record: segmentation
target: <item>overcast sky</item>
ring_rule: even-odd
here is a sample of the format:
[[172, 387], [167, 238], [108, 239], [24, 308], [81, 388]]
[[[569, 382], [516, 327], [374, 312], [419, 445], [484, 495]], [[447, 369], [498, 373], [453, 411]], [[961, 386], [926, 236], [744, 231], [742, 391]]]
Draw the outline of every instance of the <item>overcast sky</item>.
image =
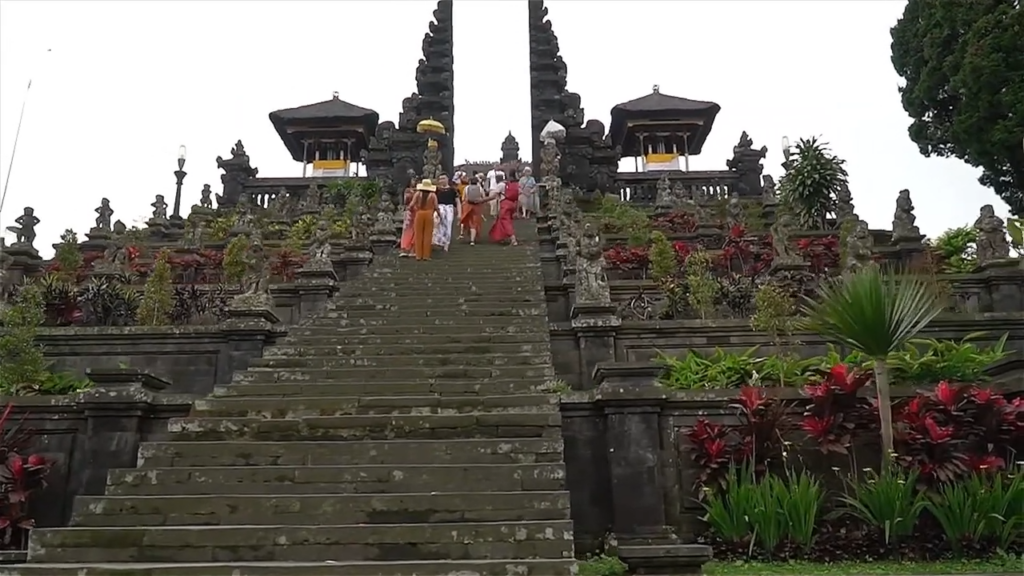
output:
[[[5, 180], [27, 82], [33, 81], [8, 193], [0, 218], [5, 229], [26, 205], [33, 205], [42, 221], [37, 245], [46, 255], [64, 228], [87, 232], [101, 197], [110, 198], [116, 217], [130, 224], [148, 216], [155, 193], [173, 198], [178, 145], [188, 150], [183, 208], [197, 202], [202, 183], [221, 189], [215, 156], [225, 156], [240, 137], [261, 176], [300, 176], [301, 166], [291, 160], [266, 116], [270, 111], [327, 100], [337, 90], [344, 100], [378, 111], [382, 120], [397, 120], [402, 99], [415, 90], [414, 72], [434, 1], [256, 2], [178, 1], [112, 2], [0, 1], [0, 184]], [[902, 12], [904, 1], [613, 1], [549, 0], [550, 14], [569, 72], [569, 89], [580, 93], [586, 114], [607, 124], [611, 106], [648, 94], [656, 83], [665, 94], [717, 102], [723, 107], [701, 156], [692, 159], [691, 170], [721, 169], [743, 130], [770, 149], [765, 171], [779, 177], [782, 137], [822, 136], [847, 163], [858, 213], [874, 227], [890, 227], [897, 191], [911, 189], [921, 230], [931, 235], [973, 221], [981, 205], [991, 202], [1004, 217], [1007, 210], [994, 194], [976, 183], [977, 171], [956, 160], [923, 159], [905, 133], [910, 120], [899, 105], [898, 79], [890, 63], [890, 29]], [[524, 159], [531, 155], [526, 1], [455, 1], [456, 161], [498, 159], [500, 143], [509, 130], [519, 139]]]

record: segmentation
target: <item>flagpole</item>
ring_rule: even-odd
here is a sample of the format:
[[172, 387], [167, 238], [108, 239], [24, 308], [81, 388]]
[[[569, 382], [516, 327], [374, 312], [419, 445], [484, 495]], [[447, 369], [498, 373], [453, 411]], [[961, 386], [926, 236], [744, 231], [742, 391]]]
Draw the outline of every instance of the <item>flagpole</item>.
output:
[[[25, 113], [26, 107], [32, 84], [32, 79], [30, 76], [19, 115], [19, 121], [16, 130], [11, 156], [9, 160], [8, 169], [3, 188], [0, 192], [0, 214], [1, 216], [5, 202], [16, 152]], [[46, 53], [51, 52], [51, 49], [47, 49]]]

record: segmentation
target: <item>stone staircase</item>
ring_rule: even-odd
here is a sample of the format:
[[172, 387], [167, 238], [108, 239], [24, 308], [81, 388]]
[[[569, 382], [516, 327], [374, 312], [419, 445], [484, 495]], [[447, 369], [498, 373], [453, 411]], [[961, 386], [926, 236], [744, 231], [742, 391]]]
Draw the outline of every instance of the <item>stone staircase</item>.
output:
[[544, 296], [533, 225], [520, 222], [524, 246], [460, 245], [426, 263], [391, 258], [375, 263], [366, 277], [346, 285], [324, 312], [290, 331], [289, 337], [206, 399], [197, 402], [190, 417], [172, 421], [173, 441], [143, 445], [137, 469], [110, 471], [106, 495], [77, 498], [71, 528], [39, 529], [32, 534], [28, 564], [0, 568], [0, 576], [563, 576], [575, 574], [568, 493], [565, 484], [557, 397], [546, 392], [553, 377]]

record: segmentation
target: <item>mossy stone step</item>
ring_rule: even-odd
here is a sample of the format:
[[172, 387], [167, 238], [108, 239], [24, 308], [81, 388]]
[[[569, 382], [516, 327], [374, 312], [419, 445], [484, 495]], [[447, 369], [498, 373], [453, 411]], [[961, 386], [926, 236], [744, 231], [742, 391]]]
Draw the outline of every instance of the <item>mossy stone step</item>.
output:
[[250, 417], [190, 417], [169, 419], [168, 429], [178, 440], [237, 440], [244, 439], [290, 441], [314, 439], [333, 440], [496, 438], [553, 437], [560, 433], [561, 418], [559, 412], [521, 412], [503, 411], [456, 414], [421, 414], [322, 416], [306, 416], [293, 418], [269, 419]]
[[323, 345], [305, 342], [292, 345], [277, 345], [265, 348], [263, 358], [302, 358], [332, 356], [355, 356], [359, 355], [378, 356], [389, 356], [473, 354], [483, 355], [508, 354], [546, 354], [550, 352], [550, 343], [540, 337], [534, 337], [532, 341], [523, 339], [506, 343], [493, 341], [489, 338], [482, 341], [478, 337], [457, 341], [441, 338], [436, 342], [421, 343], [417, 342], [404, 343], [360, 342], [349, 344]]
[[341, 319], [352, 321], [365, 320], [408, 319], [414, 323], [422, 319], [439, 320], [470, 318], [499, 319], [525, 317], [543, 317], [546, 321], [546, 307], [538, 304], [512, 304], [496, 305], [480, 303], [446, 306], [428, 306], [393, 308], [379, 308], [369, 309], [357, 307], [336, 310], [320, 314], [311, 322], [320, 325]]
[[358, 282], [341, 284], [339, 294], [330, 301], [328, 306], [341, 306], [350, 299], [359, 298], [384, 298], [423, 299], [450, 295], [454, 297], [478, 297], [495, 298], [523, 296], [542, 297], [544, 294], [542, 286], [537, 283], [531, 283], [523, 285], [510, 285], [502, 282], [490, 281], [460, 281], [431, 292], [426, 292], [421, 282], [407, 280], [397, 283], [384, 278], [371, 285], [364, 285]]
[[476, 491], [510, 492], [517, 491], [561, 491], [565, 489], [565, 466], [560, 463], [514, 464], [448, 464], [421, 464], [313, 466], [245, 466], [181, 468], [115, 469], [108, 472], [107, 495], [246, 495], [349, 494], [442, 493]]
[[213, 526], [85, 527], [42, 529], [34, 532], [29, 550], [30, 560], [36, 562], [99, 562], [320, 561], [374, 561], [431, 560], [439, 557], [463, 560], [501, 558], [572, 558], [572, 523], [565, 520], [552, 521], [433, 524], [316, 525], [310, 526], [268, 525], [264, 526]]
[[515, 326], [548, 329], [547, 317], [541, 314], [521, 315], [487, 315], [482, 312], [472, 316], [453, 314], [423, 315], [403, 314], [396, 312], [392, 314], [384, 314], [378, 313], [364, 317], [339, 318], [315, 317], [306, 323], [303, 327], [331, 327], [336, 328], [396, 325], [401, 326], [454, 326], [471, 327], [482, 326], [505, 327]]
[[516, 492], [488, 492], [381, 494], [228, 495], [150, 496], [81, 496], [76, 499], [72, 520], [73, 526], [96, 527], [239, 525], [306, 525], [314, 517], [317, 523], [331, 525], [364, 524], [511, 522], [569, 520], [569, 496], [567, 492]]
[[445, 576], [460, 575], [483, 576], [576, 576], [576, 562], [571, 560], [519, 559], [493, 559], [489, 560], [449, 560], [382, 562], [342, 562], [332, 561], [308, 563], [298, 562], [166, 563], [36, 564], [0, 567], [0, 576]]
[[521, 395], [502, 396], [375, 396], [264, 398], [217, 398], [196, 400], [192, 412], [192, 417], [239, 417], [273, 419], [315, 416], [457, 414], [509, 411], [558, 412], [559, 398], [553, 394]]
[[452, 379], [511, 379], [516, 378], [533, 379], [554, 377], [554, 369], [549, 365], [512, 365], [475, 367], [455, 366], [422, 366], [396, 367], [382, 366], [343, 368], [295, 368], [291, 369], [269, 368], [252, 368], [244, 372], [235, 372], [232, 383], [264, 383], [339, 382], [379, 381], [398, 380], [413, 382]]
[[495, 440], [487, 439], [354, 441], [332, 442], [258, 442], [248, 441], [144, 443], [139, 450], [139, 468], [249, 466], [313, 466], [493, 464], [561, 463], [563, 444], [561, 438], [525, 438]]
[[317, 351], [358, 346], [394, 347], [417, 346], [428, 348], [438, 346], [503, 346], [549, 345], [549, 335], [539, 332], [523, 334], [450, 334], [368, 335], [317, 335], [289, 336], [280, 341], [281, 343], [264, 349], [264, 355], [285, 354], [296, 347], [301, 347], [310, 350], [314, 356]]
[[507, 322], [480, 322], [473, 319], [458, 324], [454, 323], [445, 324], [427, 323], [412, 324], [399, 321], [384, 323], [375, 323], [371, 325], [345, 322], [343, 326], [326, 324], [322, 325], [304, 324], [289, 329], [289, 338], [293, 341], [305, 342], [307, 338], [313, 340], [325, 337], [369, 336], [373, 337], [386, 336], [416, 336], [439, 337], [457, 336], [485, 338], [493, 335], [538, 336], [548, 337], [549, 329], [547, 322], [530, 322], [525, 319], [513, 323]]
[[322, 396], [359, 396], [364, 395], [387, 396], [427, 395], [452, 396], [478, 396], [545, 393], [551, 392], [551, 385], [546, 378], [509, 378], [503, 379], [453, 378], [415, 381], [405, 380], [393, 381], [361, 380], [353, 382], [338, 382], [296, 381], [283, 383], [279, 382], [262, 384], [252, 383], [241, 383], [215, 387], [211, 398], [258, 397], [282, 398]]
[[271, 357], [255, 358], [250, 361], [250, 370], [260, 368], [272, 368], [283, 369], [369, 367], [386, 367], [392, 369], [408, 367], [488, 367], [513, 366], [534, 366], [551, 364], [552, 360], [550, 353], [544, 352], [477, 354], [470, 353], [462, 354], [448, 353], [450, 354], [372, 355], [372, 349], [348, 355], [306, 356], [300, 357]]
[[533, 305], [546, 303], [546, 297], [540, 292], [534, 293], [526, 293], [466, 294], [446, 293], [412, 296], [397, 296], [379, 295], [354, 296], [346, 294], [340, 299], [334, 299], [325, 307], [325, 311], [356, 309], [373, 309], [378, 306], [388, 308], [450, 306], [479, 303], [500, 305], [505, 304], [524, 304]]

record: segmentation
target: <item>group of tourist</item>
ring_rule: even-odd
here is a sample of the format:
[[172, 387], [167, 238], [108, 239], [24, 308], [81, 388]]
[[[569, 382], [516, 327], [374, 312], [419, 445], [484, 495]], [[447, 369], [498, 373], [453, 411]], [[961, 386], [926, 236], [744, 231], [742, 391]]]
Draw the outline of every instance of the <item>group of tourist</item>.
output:
[[508, 179], [503, 171], [496, 167], [486, 174], [478, 173], [471, 176], [466, 172], [456, 172], [451, 179], [443, 174], [434, 182], [428, 179], [411, 178], [404, 192], [405, 216], [400, 244], [400, 257], [414, 256], [416, 260], [430, 260], [434, 247], [447, 252], [450, 247], [454, 229], [458, 226], [458, 240], [468, 237], [470, 246], [474, 245], [480, 236], [484, 220], [488, 216], [494, 220], [487, 236], [492, 243], [507, 243], [512, 246], [518, 245], [513, 219], [533, 217], [539, 212], [538, 186], [530, 167], [525, 167], [520, 178], [513, 172]]

